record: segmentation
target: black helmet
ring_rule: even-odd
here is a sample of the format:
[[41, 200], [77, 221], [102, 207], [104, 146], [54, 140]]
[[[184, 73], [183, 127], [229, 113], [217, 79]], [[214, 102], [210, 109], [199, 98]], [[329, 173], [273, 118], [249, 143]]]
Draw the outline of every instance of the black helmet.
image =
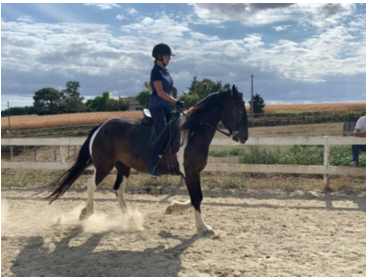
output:
[[163, 43], [160, 43], [153, 48], [152, 55], [155, 58], [157, 58], [158, 55], [165, 55], [176, 56], [172, 54], [171, 49], [169, 46]]

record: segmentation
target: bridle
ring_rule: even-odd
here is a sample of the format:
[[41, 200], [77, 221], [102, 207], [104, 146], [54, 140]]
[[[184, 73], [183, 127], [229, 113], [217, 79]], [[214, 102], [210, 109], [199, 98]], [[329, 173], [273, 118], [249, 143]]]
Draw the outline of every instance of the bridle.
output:
[[240, 127], [247, 121], [247, 117], [245, 113], [243, 119], [243, 120], [237, 124], [235, 131], [231, 132], [225, 132], [221, 130], [217, 127], [214, 126], [207, 123], [201, 123], [203, 126], [203, 124], [219, 132], [232, 139], [234, 139], [240, 132]]
[[202, 123], [203, 126], [203, 124], [213, 129], [218, 131], [219, 132], [232, 139], [239, 134], [239, 129], [237, 128], [234, 132], [230, 133], [231, 132], [225, 132], [221, 130], [217, 127], [215, 127], [207, 123]]
[[[245, 113], [242, 121], [238, 123], [237, 124], [235, 131], [231, 132], [225, 132], [219, 129], [219, 128], [205, 122], [201, 122], [201, 125], [205, 125], [221, 133], [229, 138], [234, 139], [240, 132], [240, 128], [247, 120], [247, 118], [246, 113]], [[187, 114], [183, 111], [180, 112], [187, 116]], [[243, 101], [242, 102], [243, 104]]]

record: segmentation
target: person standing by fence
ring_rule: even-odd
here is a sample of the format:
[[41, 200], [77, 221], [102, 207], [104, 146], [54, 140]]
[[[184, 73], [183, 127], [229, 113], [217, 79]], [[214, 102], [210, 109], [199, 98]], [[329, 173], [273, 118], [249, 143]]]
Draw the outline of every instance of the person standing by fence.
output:
[[[354, 132], [354, 136], [359, 137], [366, 138], [366, 116], [364, 116], [359, 118], [355, 127]], [[366, 145], [352, 145], [352, 153], [353, 159], [351, 163], [350, 162], [350, 166], [355, 167], [359, 165], [359, 151], [367, 152], [366, 151]]]

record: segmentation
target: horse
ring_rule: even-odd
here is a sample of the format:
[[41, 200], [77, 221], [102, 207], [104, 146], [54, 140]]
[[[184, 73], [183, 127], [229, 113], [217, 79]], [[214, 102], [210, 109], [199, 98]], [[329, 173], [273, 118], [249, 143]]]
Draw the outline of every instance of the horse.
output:
[[[202, 236], [211, 236], [215, 234], [211, 226], [207, 225], [204, 221], [201, 214], [201, 203], [203, 199], [201, 187], [200, 174], [207, 164], [209, 149], [212, 140], [217, 130], [243, 145], [248, 139], [248, 121], [243, 96], [233, 84], [231, 89], [222, 90], [208, 96], [188, 110], [180, 123], [181, 127], [180, 135], [182, 140], [179, 151], [175, 154], [166, 154], [158, 160], [158, 168], [160, 175], [170, 174], [165, 157], [171, 155], [175, 167], [184, 179], [191, 199], [185, 202], [172, 202], [166, 210], [166, 214], [177, 214], [194, 208], [197, 233]], [[149, 154], [143, 155], [136, 155], [132, 150], [132, 143], [131, 134], [137, 122], [126, 118], [113, 118], [96, 127], [91, 131], [79, 152], [75, 163], [53, 183], [54, 188], [46, 199], [51, 203], [63, 195], [90, 164], [95, 168], [93, 176], [89, 182], [87, 192], [88, 198], [87, 203], [80, 213], [80, 220], [86, 219], [94, 213], [94, 202], [93, 198], [96, 188], [115, 166], [117, 172], [117, 176], [114, 187], [119, 205], [123, 213], [130, 213], [125, 198], [125, 191], [131, 168], [143, 173], [149, 159]], [[229, 132], [225, 132], [216, 127], [221, 122]]]

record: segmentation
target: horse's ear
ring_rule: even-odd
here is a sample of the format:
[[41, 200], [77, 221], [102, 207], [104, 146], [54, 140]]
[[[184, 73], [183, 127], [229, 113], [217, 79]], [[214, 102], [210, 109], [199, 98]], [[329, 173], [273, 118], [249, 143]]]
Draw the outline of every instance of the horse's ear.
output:
[[235, 85], [233, 85], [232, 88], [232, 95], [236, 95], [236, 94], [238, 91]]

